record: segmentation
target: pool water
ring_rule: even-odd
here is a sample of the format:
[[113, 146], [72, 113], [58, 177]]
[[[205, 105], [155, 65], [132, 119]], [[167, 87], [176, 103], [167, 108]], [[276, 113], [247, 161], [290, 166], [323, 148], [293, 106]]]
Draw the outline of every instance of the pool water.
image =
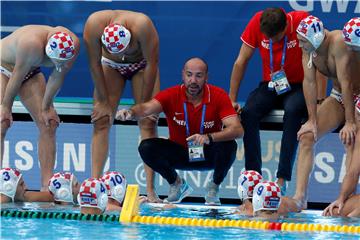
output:
[[[56, 219], [35, 219], [8, 217], [1, 217], [1, 239], [147, 239], [174, 239], [178, 240], [183, 239], [246, 239], [360, 239], [359, 235], [344, 234], [328, 232], [313, 232], [309, 233], [303, 232], [286, 232], [266, 230], [259, 230], [235, 228], [221, 228], [199, 227], [155, 225], [145, 224], [121, 224], [118, 222], [110, 222], [88, 221]], [[233, 207], [210, 208], [194, 205], [181, 206], [174, 209], [163, 210], [160, 205], [149, 204], [141, 205], [140, 215], [153, 216], [161, 216], [195, 218], [228, 219], [249, 219], [233, 213]], [[343, 225], [360, 225], [360, 218], [336, 218], [322, 217], [320, 211], [308, 211], [305, 213], [290, 214], [288, 217], [277, 220], [281, 222], [334, 224]], [[61, 212], [78, 212], [78, 208], [54, 206], [53, 204], [38, 204], [34, 203], [21, 205], [9, 204], [3, 204], [1, 209], [21, 210]], [[119, 214], [111, 212], [108, 214]]]

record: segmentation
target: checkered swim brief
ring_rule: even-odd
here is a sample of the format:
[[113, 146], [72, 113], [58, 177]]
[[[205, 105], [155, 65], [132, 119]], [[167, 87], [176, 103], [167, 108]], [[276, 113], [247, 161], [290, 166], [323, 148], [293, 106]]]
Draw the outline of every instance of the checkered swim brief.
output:
[[[41, 72], [41, 71], [40, 67], [38, 67], [29, 72], [28, 73], [24, 78], [23, 81], [24, 82], [30, 79], [37, 74]], [[0, 65], [0, 70], [1, 74], [3, 74], [9, 78], [12, 76], [12, 73], [8, 70], [5, 68], [1, 66]]]
[[[338, 91], [333, 88], [331, 91], [330, 97], [332, 97], [336, 99], [339, 103], [343, 105], [343, 101], [342, 94]], [[360, 99], [360, 94], [356, 95], [354, 93], [353, 97], [354, 103], [357, 104], [357, 103]]]
[[102, 65], [105, 65], [116, 70], [127, 80], [127, 79], [131, 79], [138, 71], [145, 68], [146, 66], [146, 61], [147, 60], [143, 59], [139, 62], [135, 63], [118, 63], [104, 57], [101, 58]]

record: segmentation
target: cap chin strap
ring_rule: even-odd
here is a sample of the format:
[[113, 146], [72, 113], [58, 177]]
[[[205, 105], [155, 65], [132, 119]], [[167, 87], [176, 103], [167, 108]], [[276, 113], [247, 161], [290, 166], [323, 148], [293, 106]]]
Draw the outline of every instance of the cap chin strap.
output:
[[313, 65], [313, 53], [316, 51], [312, 51], [310, 54], [310, 58], [307, 64], [308, 69], [311, 69]]

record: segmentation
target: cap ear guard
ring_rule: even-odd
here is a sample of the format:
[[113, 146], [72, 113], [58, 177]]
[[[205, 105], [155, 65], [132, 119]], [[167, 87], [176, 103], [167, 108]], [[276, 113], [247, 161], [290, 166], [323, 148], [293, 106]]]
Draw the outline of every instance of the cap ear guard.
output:
[[281, 200], [281, 191], [279, 187], [276, 183], [272, 182], [264, 182], [257, 184], [254, 190], [254, 194], [252, 203], [253, 205], [253, 209], [254, 213], [261, 210], [276, 210], [279, 208]]
[[108, 197], [115, 200], [120, 204], [123, 202], [125, 195], [127, 183], [126, 179], [120, 172], [114, 171], [110, 171], [108, 172], [107, 172], [103, 175], [102, 180], [107, 188], [108, 190]]
[[86, 179], [81, 185], [80, 191], [77, 198], [80, 206], [82, 207], [99, 208], [103, 213], [106, 209], [106, 208], [108, 201], [107, 191], [105, 185], [100, 179], [90, 178], [91, 179]]
[[0, 193], [11, 198], [12, 202], [14, 202], [17, 188], [22, 175], [19, 170], [11, 168], [4, 168], [0, 170]]
[[256, 185], [262, 180], [262, 176], [256, 171], [252, 170], [248, 170], [243, 172], [242, 172], [238, 179], [238, 190], [239, 198], [243, 201], [247, 199], [249, 199], [253, 197], [253, 190]]
[[296, 30], [297, 33], [309, 41], [313, 46], [316, 49], [320, 46], [325, 37], [324, 28], [322, 21], [316, 17], [313, 16], [309, 16], [307, 17], [301, 21]]
[[63, 202], [67, 202], [74, 203], [74, 200], [72, 192], [72, 187], [74, 179], [76, 180], [76, 179], [73, 174], [69, 172], [64, 172], [66, 173], [55, 173], [49, 181], [49, 186], [48, 186], [50, 193], [54, 196], [54, 200], [56, 201]]

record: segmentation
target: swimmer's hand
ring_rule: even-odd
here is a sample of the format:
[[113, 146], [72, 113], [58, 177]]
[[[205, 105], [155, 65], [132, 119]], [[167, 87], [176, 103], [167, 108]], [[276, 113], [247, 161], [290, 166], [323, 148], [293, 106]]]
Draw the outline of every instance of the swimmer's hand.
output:
[[135, 117], [133, 111], [130, 109], [120, 109], [122, 110], [118, 110], [116, 113], [115, 119], [122, 121], [135, 120]]
[[240, 114], [242, 110], [242, 109], [239, 103], [235, 102], [232, 102], [232, 105], [235, 110], [237, 113], [238, 114]]
[[11, 124], [12, 126], [13, 120], [12, 115], [10, 109], [4, 106], [5, 105], [0, 105], [0, 123], [2, 124], [6, 122], [7, 120], [10, 128]]
[[50, 126], [50, 122], [51, 120], [55, 121], [56, 125], [58, 126], [60, 122], [60, 119], [56, 111], [53, 107], [48, 108], [50, 109], [45, 110], [43, 109], [41, 113], [42, 117], [43, 120], [47, 128], [48, 127]]
[[[344, 206], [344, 201], [340, 199], [338, 199], [332, 203], [324, 210], [322, 215], [325, 216], [329, 216], [340, 215], [340, 213], [342, 209]], [[335, 209], [337, 209], [337, 214], [335, 214]]]
[[111, 126], [113, 119], [113, 115], [112, 110], [108, 103], [108, 102], [101, 103], [99, 102], [94, 105], [93, 111], [91, 115], [91, 122], [93, 123], [100, 119], [101, 118], [107, 116], [109, 117], [109, 122]]
[[314, 141], [317, 141], [317, 126], [316, 122], [314, 122], [309, 120], [304, 124], [303, 124], [297, 134], [297, 140], [299, 141], [302, 135], [304, 135], [306, 133], [313, 133], [314, 139]]
[[356, 128], [356, 124], [353, 122], [346, 122], [345, 124], [339, 133], [339, 137], [341, 141], [344, 145], [353, 145], [355, 142]]

